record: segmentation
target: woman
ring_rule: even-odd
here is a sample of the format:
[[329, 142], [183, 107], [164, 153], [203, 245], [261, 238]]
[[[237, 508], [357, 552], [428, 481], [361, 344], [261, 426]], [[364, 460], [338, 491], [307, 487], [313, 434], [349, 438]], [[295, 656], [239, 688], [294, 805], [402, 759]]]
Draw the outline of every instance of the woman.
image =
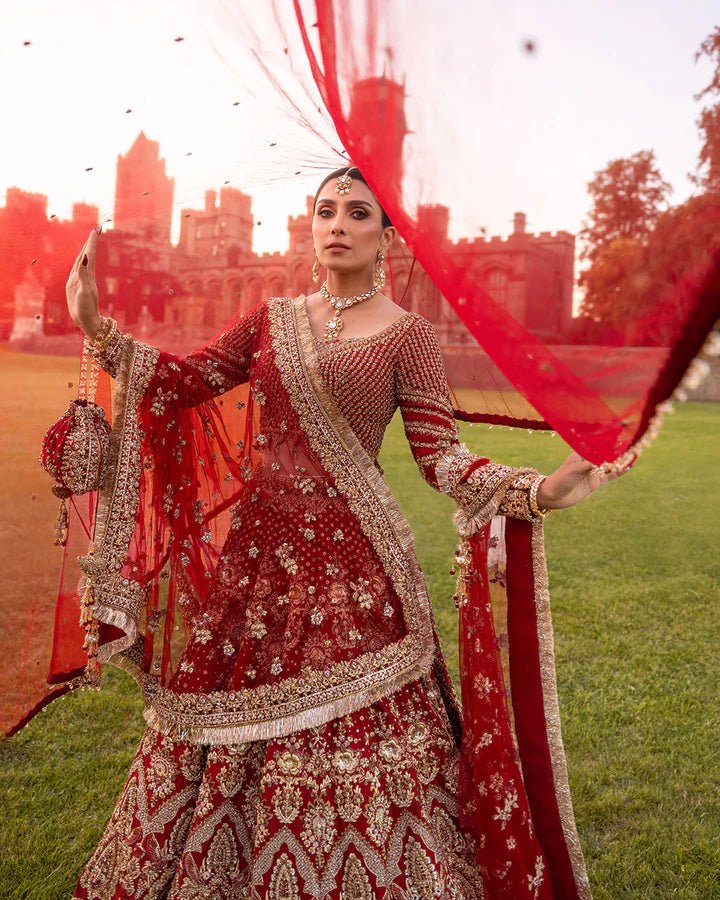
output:
[[[560, 826], [541, 811], [531, 763], [520, 760], [505, 693], [492, 626], [482, 622], [483, 554], [492, 543], [489, 520], [501, 515], [540, 536], [546, 511], [571, 506], [611, 477], [573, 454], [550, 476], [473, 456], [459, 441], [437, 336], [423, 316], [403, 311], [382, 293], [383, 260], [396, 231], [357, 169], [347, 167], [324, 178], [315, 199], [313, 225], [316, 266], [327, 269], [327, 280], [316, 294], [263, 301], [205, 347], [182, 359], [135, 341], [99, 314], [94, 264], [98, 232], [92, 232], [66, 285], [70, 315], [86, 334], [88, 351], [116, 380], [110, 478], [101, 491], [94, 543], [83, 565], [96, 631], [90, 633], [90, 653], [130, 670], [143, 688], [149, 725], [106, 831], [78, 881], [75, 897], [357, 898], [590, 896], [567, 794], [559, 730], [552, 763]], [[476, 638], [464, 649], [464, 665], [475, 681], [464, 708], [466, 733], [445, 666], [410, 532], [382, 477], [377, 457], [385, 428], [399, 406], [414, 457], [426, 481], [457, 501], [466, 557], [459, 555], [461, 616], [475, 616]], [[230, 409], [244, 411], [243, 438], [232, 445]], [[213, 529], [224, 511], [231, 517], [222, 541]], [[227, 402], [244, 383], [250, 386], [244, 401]]]

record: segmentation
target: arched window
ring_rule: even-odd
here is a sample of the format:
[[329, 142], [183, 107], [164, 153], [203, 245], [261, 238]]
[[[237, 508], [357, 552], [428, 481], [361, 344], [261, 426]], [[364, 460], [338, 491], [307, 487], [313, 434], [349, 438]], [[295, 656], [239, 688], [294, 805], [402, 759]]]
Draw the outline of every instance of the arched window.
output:
[[250, 309], [262, 300], [262, 288], [260, 280], [257, 278], [251, 278], [246, 284], [245, 290], [243, 292], [243, 311], [246, 311]]
[[499, 305], [506, 306], [508, 298], [508, 273], [504, 268], [494, 267], [487, 270], [484, 274], [484, 288]]
[[203, 325], [214, 328], [221, 298], [221, 285], [219, 280], [213, 279], [207, 283], [204, 292], [206, 299], [203, 309]]
[[215, 307], [216, 301], [212, 299], [207, 299], [204, 304], [203, 311], [202, 323], [204, 327], [215, 327]]
[[305, 265], [295, 267], [292, 281], [294, 292], [296, 296], [300, 294], [309, 293], [310, 275]]
[[284, 281], [280, 277], [276, 276], [271, 278], [267, 287], [267, 296], [271, 297], [276, 296], [284, 296]]
[[240, 280], [234, 278], [226, 284], [225, 291], [226, 305], [231, 315], [240, 309], [242, 305], [242, 286]]

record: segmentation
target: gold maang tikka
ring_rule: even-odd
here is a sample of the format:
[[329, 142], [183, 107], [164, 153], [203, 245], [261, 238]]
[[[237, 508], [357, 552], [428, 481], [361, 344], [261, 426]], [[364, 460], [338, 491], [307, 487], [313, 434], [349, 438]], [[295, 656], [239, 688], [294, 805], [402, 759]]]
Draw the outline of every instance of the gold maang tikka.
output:
[[341, 195], [349, 193], [353, 182], [352, 177], [346, 173], [336, 178], [336, 183], [335, 192]]

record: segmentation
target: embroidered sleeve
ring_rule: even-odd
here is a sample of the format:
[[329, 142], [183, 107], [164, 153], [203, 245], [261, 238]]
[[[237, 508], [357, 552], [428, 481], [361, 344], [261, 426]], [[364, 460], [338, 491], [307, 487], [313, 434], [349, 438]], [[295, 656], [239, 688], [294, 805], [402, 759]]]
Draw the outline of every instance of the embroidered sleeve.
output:
[[544, 477], [533, 468], [505, 466], [474, 454], [461, 442], [453, 412], [452, 399], [439, 343], [432, 323], [419, 316], [417, 321], [408, 332], [399, 351], [395, 372], [396, 398], [401, 411], [405, 432], [415, 459], [425, 480], [435, 489], [452, 497], [458, 505], [465, 519], [483, 523], [496, 514], [531, 520], [544, 514], [534, 502], [535, 513], [531, 507], [537, 488]]
[[86, 351], [95, 359], [99, 366], [114, 378], [116, 378], [121, 367], [122, 360], [130, 351], [132, 344], [132, 338], [120, 331], [116, 320], [110, 317], [102, 317], [100, 327], [94, 339], [85, 338], [84, 343]]
[[[175, 363], [181, 370], [190, 370], [200, 377], [213, 396], [223, 393], [235, 386], [248, 381], [253, 345], [264, 303], [261, 302], [226, 330], [217, 335], [210, 343], [184, 357], [172, 357]], [[135, 338], [120, 331], [115, 319], [103, 317], [100, 330], [93, 341], [86, 339], [85, 344], [88, 351], [103, 369], [113, 377], [117, 377], [124, 355], [130, 351]]]
[[266, 302], [262, 301], [230, 327], [218, 335], [206, 346], [191, 353], [182, 359], [182, 366], [192, 368], [201, 378], [213, 395], [221, 394], [237, 385], [248, 382], [252, 359], [252, 355], [261, 318]]

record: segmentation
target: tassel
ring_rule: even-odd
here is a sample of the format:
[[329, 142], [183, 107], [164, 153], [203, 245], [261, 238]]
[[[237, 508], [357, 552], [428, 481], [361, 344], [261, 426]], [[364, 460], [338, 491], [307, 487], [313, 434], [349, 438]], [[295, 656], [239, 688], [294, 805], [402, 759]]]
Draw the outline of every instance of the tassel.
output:
[[[93, 613], [93, 608], [95, 601], [90, 578], [86, 576], [85, 586], [80, 604], [80, 624], [85, 630], [85, 641], [82, 648], [89, 658], [85, 668], [85, 675], [89, 685], [99, 685], [100, 681], [101, 669], [98, 657], [99, 624]], [[94, 544], [90, 543], [88, 555], [91, 559], [95, 552]]]
[[55, 525], [55, 533], [54, 546], [66, 546], [69, 532], [69, 519], [66, 501], [72, 494], [72, 491], [60, 484], [56, 484], [51, 489], [53, 494], [61, 500], [57, 519]]

